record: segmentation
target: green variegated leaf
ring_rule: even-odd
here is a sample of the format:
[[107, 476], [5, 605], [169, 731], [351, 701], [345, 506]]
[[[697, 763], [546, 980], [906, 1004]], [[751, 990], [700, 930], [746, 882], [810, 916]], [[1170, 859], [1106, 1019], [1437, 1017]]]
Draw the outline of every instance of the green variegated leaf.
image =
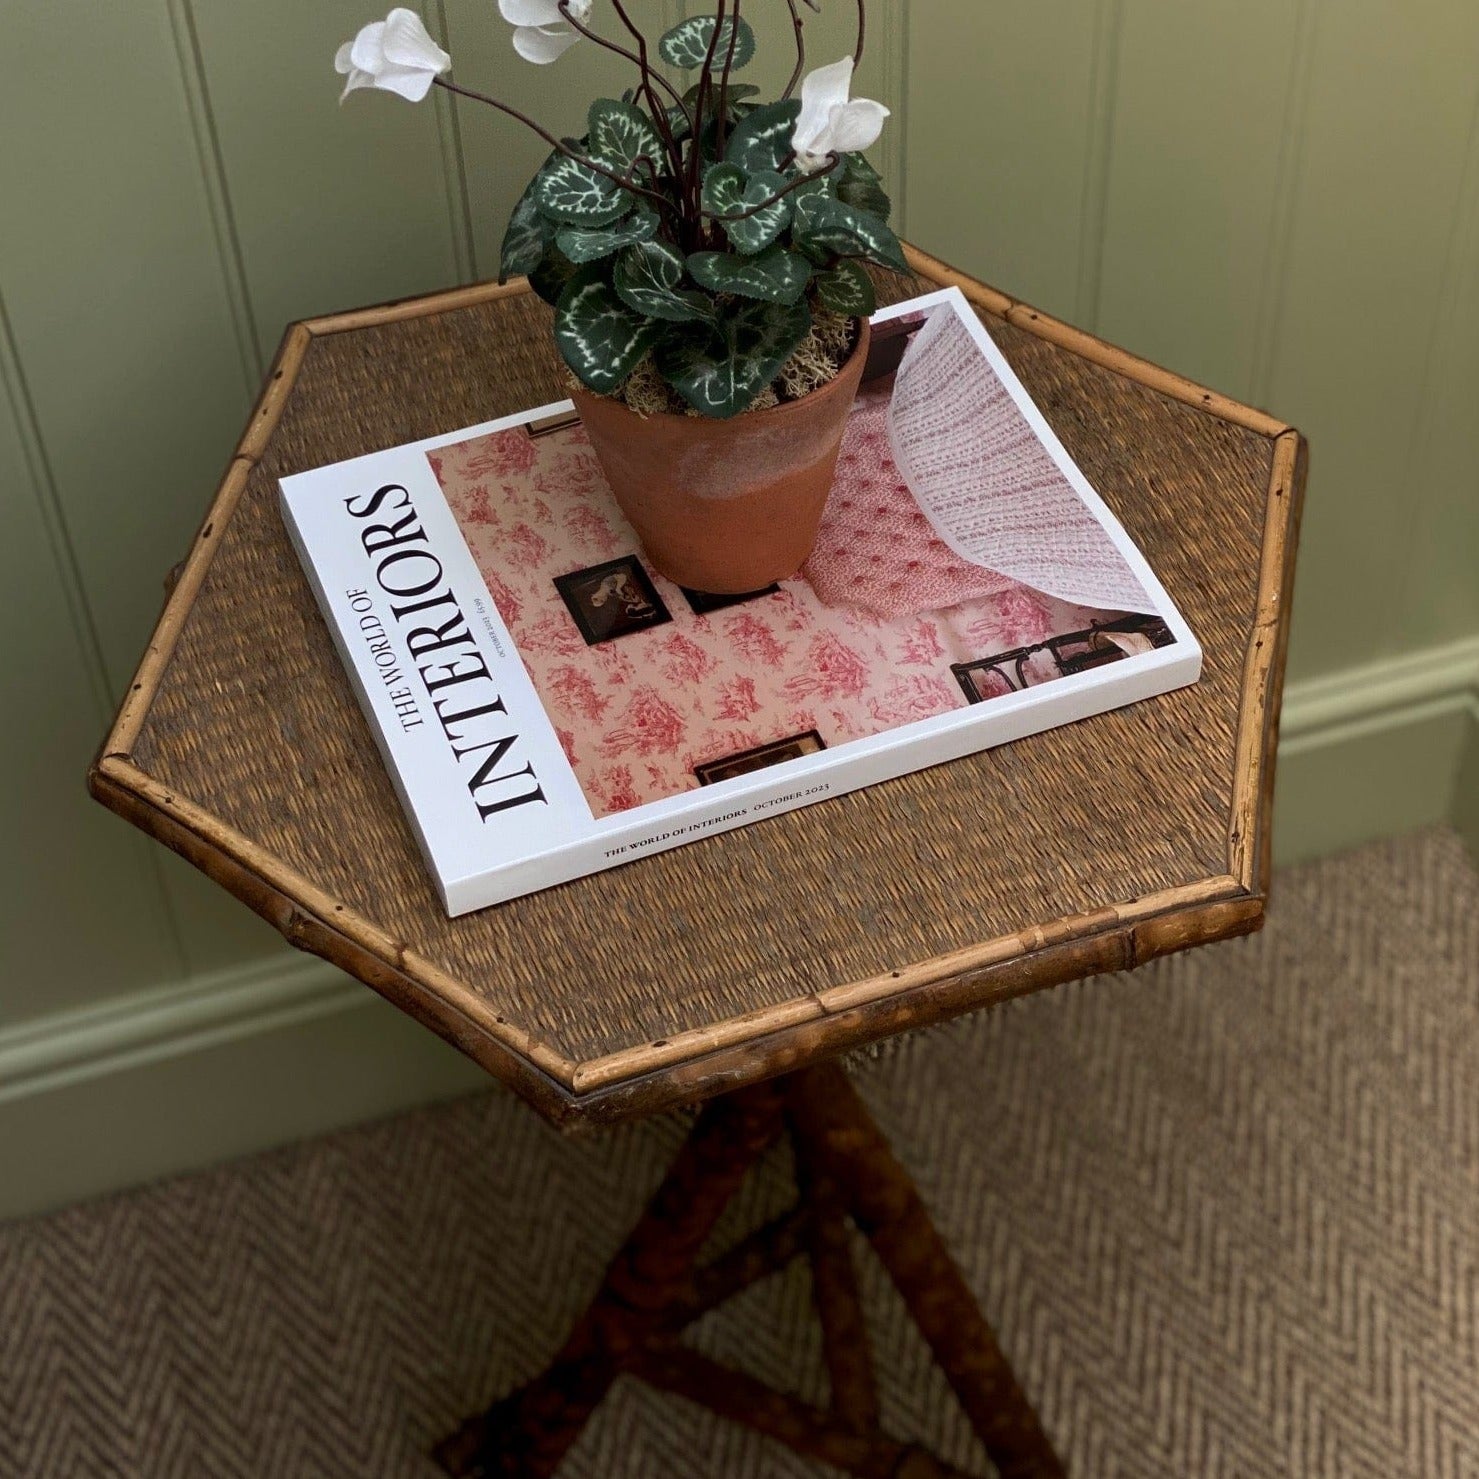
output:
[[561, 154], [542, 170], [536, 180], [535, 201], [542, 214], [559, 224], [595, 228], [611, 224], [629, 211], [634, 203], [632, 195], [587, 165]]
[[805, 301], [788, 305], [760, 302], [739, 304], [715, 325], [694, 325], [664, 335], [653, 354], [660, 373], [694, 409], [709, 417], [726, 420], [748, 409], [760, 393], [770, 384], [810, 330], [811, 316]]
[[[835, 170], [832, 175], [824, 175], [791, 192], [793, 222], [801, 201], [805, 197], [832, 198]], [[804, 237], [798, 236], [793, 232], [791, 248], [806, 257], [816, 267], [829, 267], [836, 259], [836, 254], [826, 247], [809, 243]]]
[[532, 273], [541, 262], [557, 228], [540, 212], [535, 200], [538, 178], [537, 174], [522, 195], [513, 210], [502, 242], [500, 265], [500, 282], [506, 282], [510, 276]]
[[[748, 179], [738, 165], [723, 163], [712, 166], [704, 176], [703, 207], [720, 219], [734, 247], [743, 254], [755, 254], [773, 244], [791, 220], [791, 202], [789, 197], [774, 199], [787, 183], [780, 174], [764, 171]], [[761, 211], [752, 209], [772, 200]]]
[[792, 152], [792, 140], [801, 106], [799, 100], [791, 99], [755, 108], [737, 125], [727, 144], [725, 156], [727, 161], [736, 164], [750, 175], [766, 171], [779, 171]]
[[[759, 94], [760, 89], [756, 86], [731, 82], [726, 93], [727, 115], [731, 118], [735, 117], [741, 109], [750, 110], [749, 100]], [[683, 94], [683, 105], [691, 118], [696, 109], [701, 84], [695, 84]], [[718, 80], [709, 83], [710, 112], [717, 115], [720, 91]]]
[[[700, 16], [685, 20], [664, 34], [658, 44], [660, 56], [672, 66], [685, 70], [704, 67], [715, 35], [717, 16]], [[740, 18], [736, 37], [733, 18], [726, 18], [714, 48], [713, 69], [722, 70], [726, 64], [732, 37], [734, 47], [732, 69], [739, 70], [753, 58], [756, 48], [754, 32], [747, 22]]]
[[804, 293], [812, 271], [811, 264], [803, 258], [776, 245], [753, 257], [714, 252], [695, 253], [687, 259], [687, 269], [698, 283], [712, 291], [785, 304], [795, 304]]
[[646, 114], [632, 104], [599, 98], [590, 107], [588, 118], [589, 128], [587, 153], [624, 175], [635, 177], [637, 161], [644, 158], [652, 162], [654, 169], [660, 169], [664, 158], [664, 146], [656, 128]]
[[795, 206], [793, 233], [796, 244], [811, 256], [824, 249], [839, 257], [863, 257], [902, 272], [910, 270], [898, 239], [886, 223], [839, 200], [822, 197], [806, 197]]
[[855, 260], [842, 260], [834, 268], [816, 275], [814, 285], [820, 305], [840, 315], [859, 318], [870, 317], [876, 309], [876, 292], [871, 279], [864, 268]]
[[682, 288], [685, 271], [684, 257], [674, 248], [660, 241], [650, 241], [626, 248], [617, 259], [612, 282], [618, 295], [634, 311], [650, 318], [673, 322], [709, 321], [716, 317], [713, 301], [699, 292]]
[[788, 181], [776, 172], [761, 171], [750, 178], [740, 202], [745, 213], [741, 219], [723, 223], [733, 245], [741, 252], [747, 254], [757, 253], [772, 244], [792, 222], [793, 203], [789, 195], [780, 196]]
[[740, 203], [747, 183], [745, 172], [735, 165], [726, 163], [711, 165], [704, 175], [702, 193], [702, 202], [704, 209], [715, 214], [724, 214], [741, 209]]
[[565, 288], [578, 269], [559, 249], [553, 241], [548, 247], [544, 257], [529, 274], [530, 286], [543, 300], [552, 306], [556, 306]]
[[839, 199], [848, 205], [874, 216], [887, 223], [892, 212], [892, 201], [883, 187], [882, 176], [860, 153], [852, 153], [843, 157], [835, 193]]
[[651, 240], [657, 233], [659, 223], [657, 215], [643, 206], [632, 215], [607, 228], [591, 229], [568, 227], [558, 229], [557, 240], [560, 249], [572, 263], [583, 264], [603, 259], [627, 246]]
[[791, 192], [793, 203], [806, 196], [829, 198], [835, 195], [834, 185], [836, 170], [831, 174], [824, 174], [794, 188]]
[[582, 268], [568, 283], [555, 310], [554, 338], [566, 363], [585, 386], [602, 395], [617, 391], [651, 347], [658, 331], [658, 324], [628, 307], [616, 293], [599, 263]]

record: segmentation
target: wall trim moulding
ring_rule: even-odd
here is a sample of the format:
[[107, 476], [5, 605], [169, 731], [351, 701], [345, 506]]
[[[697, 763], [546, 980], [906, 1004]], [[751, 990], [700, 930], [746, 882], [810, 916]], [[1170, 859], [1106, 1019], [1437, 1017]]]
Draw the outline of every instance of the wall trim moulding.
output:
[[[319, 960], [274, 952], [263, 960], [168, 987], [133, 994], [105, 1004], [50, 1015], [0, 1030], [0, 1106], [17, 1097], [62, 1088], [78, 1080], [217, 1045], [241, 1036], [262, 1034], [371, 1002], [374, 994]], [[1385, 731], [1398, 731], [1467, 711], [1479, 725], [1479, 639], [1475, 638], [1289, 685], [1284, 702], [1280, 756], [1286, 761]]]
[[1479, 722], [1479, 636], [1291, 684], [1286, 691], [1281, 728], [1281, 756], [1293, 757], [1379, 731], [1406, 727], [1430, 718], [1468, 712]]
[[277, 949], [258, 962], [197, 977], [183, 983], [134, 993], [105, 1003], [52, 1014], [0, 1030], [0, 1108], [19, 1098], [61, 1090], [86, 1080], [300, 1024], [370, 1002], [373, 994], [324, 962]]

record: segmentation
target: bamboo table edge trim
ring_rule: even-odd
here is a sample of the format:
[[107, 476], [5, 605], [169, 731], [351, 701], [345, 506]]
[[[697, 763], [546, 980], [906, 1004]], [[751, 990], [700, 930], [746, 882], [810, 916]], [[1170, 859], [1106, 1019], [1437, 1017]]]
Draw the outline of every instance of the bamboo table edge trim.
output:
[[1137, 967], [1163, 954], [1257, 930], [1263, 922], [1265, 898], [1226, 874], [1083, 915], [1066, 918], [868, 979], [825, 989], [721, 1024], [586, 1062], [573, 1061], [515, 1027], [459, 982], [274, 860], [273, 856], [179, 797], [120, 756], [101, 759], [90, 778], [94, 797], [190, 861], [274, 926], [289, 943], [346, 970], [518, 1091], [555, 1123], [597, 1125], [677, 1107], [811, 1064], [913, 1028], [929, 1026], [1047, 985]]
[[905, 246], [914, 273], [939, 286], [957, 286], [977, 309], [1210, 416], [1238, 425], [1272, 442], [1258, 589], [1246, 647], [1226, 874], [991, 941], [593, 1060], [578, 1063], [508, 1023], [479, 996], [287, 867], [268, 852], [144, 772], [131, 753], [164, 677], [184, 625], [252, 471], [265, 453], [313, 338], [431, 315], [529, 292], [527, 280], [482, 284], [290, 324], [266, 384], [204, 518], [89, 777], [92, 796], [212, 876], [297, 946], [345, 968], [513, 1087], [555, 1122], [600, 1123], [687, 1103], [1053, 982], [1137, 965], [1172, 950], [1253, 930], [1261, 926], [1270, 865], [1270, 814], [1294, 561], [1308, 455], [1306, 439], [1288, 425], [1020, 303], [917, 249]]

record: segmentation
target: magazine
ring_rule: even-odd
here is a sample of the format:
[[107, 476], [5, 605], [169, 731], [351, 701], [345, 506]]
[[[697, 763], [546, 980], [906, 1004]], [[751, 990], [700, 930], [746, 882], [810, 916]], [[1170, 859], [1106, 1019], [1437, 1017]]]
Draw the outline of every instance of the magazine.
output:
[[654, 571], [615, 502], [569, 401], [282, 479], [282, 505], [287, 525], [449, 914], [456, 916], [1196, 682], [1202, 651], [1151, 569], [1060, 444], [957, 288], [882, 309], [815, 550], [797, 576], [746, 596], [716, 596], [676, 587]]

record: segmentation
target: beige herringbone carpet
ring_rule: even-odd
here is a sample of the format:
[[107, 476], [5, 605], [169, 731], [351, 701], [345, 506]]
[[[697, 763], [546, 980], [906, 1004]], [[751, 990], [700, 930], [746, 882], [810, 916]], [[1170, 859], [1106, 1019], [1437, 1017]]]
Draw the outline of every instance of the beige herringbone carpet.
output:
[[[861, 1075], [866, 1094], [913, 1170], [1076, 1476], [1366, 1476], [1450, 1479], [1479, 1470], [1479, 879], [1453, 834], [1437, 831], [1283, 875], [1266, 934], [1161, 963], [1141, 974], [1052, 992], [924, 1037]], [[670, 1119], [586, 1143], [564, 1143], [506, 1096], [493, 1093], [0, 1231], [0, 1476], [100, 1476], [432, 1476], [422, 1451], [457, 1418], [537, 1367], [585, 1300], [682, 1132]], [[621, 1385], [567, 1464], [569, 1479], [784, 1479], [821, 1472], [682, 1406]], [[713, 1352], [822, 1399], [802, 1265], [709, 1319], [698, 1339]], [[865, 1263], [890, 1423], [985, 1472], [967, 1432], [875, 1266]], [[733, 1229], [785, 1198], [787, 1169], [778, 1159], [736, 1211]]]

